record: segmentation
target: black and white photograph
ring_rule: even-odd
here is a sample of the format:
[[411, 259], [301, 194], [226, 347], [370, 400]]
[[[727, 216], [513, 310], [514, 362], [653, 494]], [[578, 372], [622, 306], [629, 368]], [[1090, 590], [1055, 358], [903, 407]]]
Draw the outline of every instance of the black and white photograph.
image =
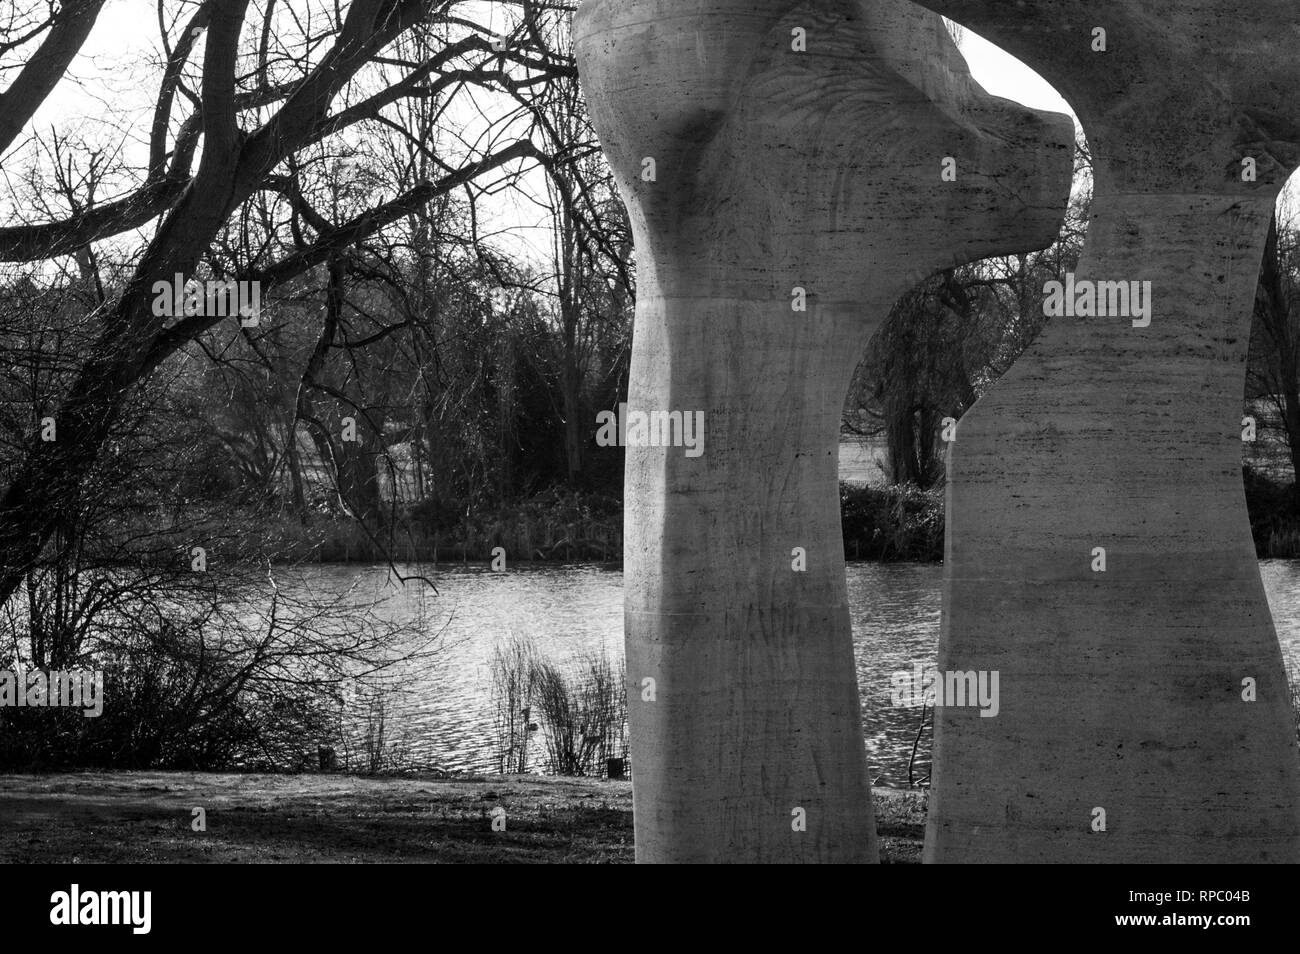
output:
[[[0, 0], [0, 869], [33, 887], [23, 922], [88, 938], [152, 934], [176, 909], [159, 891], [193, 883], [220, 900], [240, 878], [212, 866], [341, 865], [340, 896], [366, 881], [355, 865], [716, 864], [1057, 865], [1091, 888], [1071, 901], [1107, 937], [1171, 927], [1237, 943], [1272, 924], [1253, 872], [1300, 861], [1300, 170], [1300, 5], [1280, 0]], [[1034, 888], [1023, 867], [974, 879]], [[949, 890], [923, 877], [896, 897]]]

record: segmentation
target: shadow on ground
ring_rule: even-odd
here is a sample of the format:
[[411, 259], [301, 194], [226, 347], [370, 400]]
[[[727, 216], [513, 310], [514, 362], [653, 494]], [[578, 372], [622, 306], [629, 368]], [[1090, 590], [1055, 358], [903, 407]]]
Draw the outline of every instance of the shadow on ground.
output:
[[[171, 772], [91, 772], [50, 775], [0, 776], [0, 863], [85, 863], [630, 863], [633, 859], [631, 783], [514, 775], [452, 780], [420, 777], [378, 778], [337, 775], [272, 775]], [[925, 815], [925, 792], [875, 791], [883, 860], [894, 863], [919, 863]], [[493, 831], [492, 815], [497, 807], [505, 811], [505, 831]], [[197, 808], [203, 809], [207, 831], [193, 831]]]

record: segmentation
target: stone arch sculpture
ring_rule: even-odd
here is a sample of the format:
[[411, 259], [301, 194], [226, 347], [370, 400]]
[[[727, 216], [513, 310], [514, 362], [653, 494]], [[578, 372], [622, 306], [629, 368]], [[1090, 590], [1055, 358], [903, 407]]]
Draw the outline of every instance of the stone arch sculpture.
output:
[[[575, 23], [579, 66], [591, 113], [631, 215], [637, 245], [638, 295], [626, 432], [626, 629], [637, 858], [641, 861], [876, 861], [877, 853], [849, 622], [838, 506], [837, 441], [841, 410], [852, 371], [872, 332], [904, 291], [934, 270], [991, 255], [1045, 248], [1057, 234], [1070, 186], [1073, 127], [1067, 116], [1037, 112], [988, 95], [974, 82], [940, 18], [903, 0], [585, 0]], [[698, 414], [704, 423], [701, 447], [673, 446], [674, 428]], [[659, 414], [644, 428], [632, 414]]]
[[950, 453], [947, 552], [939, 670], [1001, 670], [1001, 713], [993, 720], [956, 707], [939, 710], [926, 861], [1235, 862], [1300, 860], [1300, 770], [1284, 669], [1255, 557], [1241, 484], [1241, 444], [1244, 369], [1254, 290], [1274, 199], [1300, 159], [1300, 10], [1292, 0], [1140, 2], [1132, 0], [1036, 0], [1031, 5], [979, 0], [923, 0], [923, 5], [965, 24], [1027, 63], [1056, 86], [1076, 110], [1093, 149], [1095, 197], [1077, 281], [1150, 282], [1149, 314], [1053, 318], [1039, 340], [963, 419]]

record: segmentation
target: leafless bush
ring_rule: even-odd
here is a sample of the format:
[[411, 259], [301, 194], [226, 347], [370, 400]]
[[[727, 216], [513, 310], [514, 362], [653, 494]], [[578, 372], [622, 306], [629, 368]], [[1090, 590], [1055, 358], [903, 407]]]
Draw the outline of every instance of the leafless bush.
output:
[[368, 687], [358, 682], [358, 693], [351, 703], [340, 710], [338, 738], [343, 751], [344, 768], [372, 774], [399, 772], [412, 768], [412, 761], [406, 734], [402, 731], [396, 739], [392, 737], [392, 717], [401, 713], [394, 710], [391, 686], [381, 685]]
[[609, 758], [626, 756], [626, 699], [621, 671], [616, 674], [607, 655], [601, 654], [585, 656], [576, 677], [569, 677], [549, 661], [540, 661], [535, 672], [537, 710], [543, 725], [548, 769], [552, 774], [576, 776], [598, 776], [604, 773]]
[[515, 635], [504, 645], [498, 644], [495, 648], [491, 667], [496, 751], [498, 771], [504, 773], [522, 773], [527, 771], [530, 708], [539, 656], [531, 640]]
[[[586, 654], [570, 672], [548, 659], [543, 659], [529, 638], [515, 637], [495, 650], [492, 667], [498, 769], [503, 772], [527, 771], [527, 750], [531, 729], [540, 729], [544, 740], [546, 770], [551, 774], [573, 776], [604, 776], [609, 758], [627, 758], [626, 700], [622, 666], [616, 671], [606, 654]], [[537, 719], [535, 726], [529, 724], [532, 717]]]
[[1300, 661], [1293, 655], [1284, 655], [1284, 664], [1287, 677], [1291, 706], [1296, 728], [1297, 740], [1300, 741]]

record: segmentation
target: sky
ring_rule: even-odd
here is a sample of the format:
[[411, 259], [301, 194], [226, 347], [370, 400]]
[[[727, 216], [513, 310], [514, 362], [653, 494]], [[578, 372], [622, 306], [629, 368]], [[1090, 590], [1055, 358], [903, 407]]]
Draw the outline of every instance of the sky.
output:
[[[80, 134], [88, 141], [95, 142], [96, 120], [112, 109], [149, 111], [155, 91], [132, 82], [131, 58], [147, 55], [159, 46], [154, 0], [109, 0], [72, 72], [81, 82], [60, 84], [34, 119], [35, 128], [45, 130], [54, 124], [63, 127], [84, 117], [87, 121]], [[959, 43], [975, 77], [989, 92], [1033, 107], [1071, 113], [1068, 105], [1050, 85], [1028, 67], [966, 28]], [[497, 215], [505, 220], [496, 224], [521, 231], [520, 239], [540, 253], [546, 254], [545, 215], [525, 202], [503, 201]], [[127, 147], [136, 157], [144, 154], [145, 144], [136, 141]], [[537, 238], [526, 238], [531, 231]]]
[[[123, 55], [140, 55], [158, 47], [154, 0], [109, 0], [71, 72], [83, 81], [80, 86], [69, 83], [60, 84], [33, 120], [38, 127], [80, 116], [97, 116], [105, 105], [149, 107], [154, 91], [131, 84], [129, 72], [121, 68]], [[1068, 105], [1045, 80], [1022, 63], [968, 29], [964, 29], [959, 45], [976, 79], [991, 93], [1017, 101], [1032, 107], [1072, 113]]]
[[989, 93], [1019, 102], [1028, 107], [1067, 113], [1073, 116], [1073, 111], [1057, 91], [1038, 74], [1017, 59], [966, 28], [963, 28], [959, 46], [971, 69], [972, 75]]

